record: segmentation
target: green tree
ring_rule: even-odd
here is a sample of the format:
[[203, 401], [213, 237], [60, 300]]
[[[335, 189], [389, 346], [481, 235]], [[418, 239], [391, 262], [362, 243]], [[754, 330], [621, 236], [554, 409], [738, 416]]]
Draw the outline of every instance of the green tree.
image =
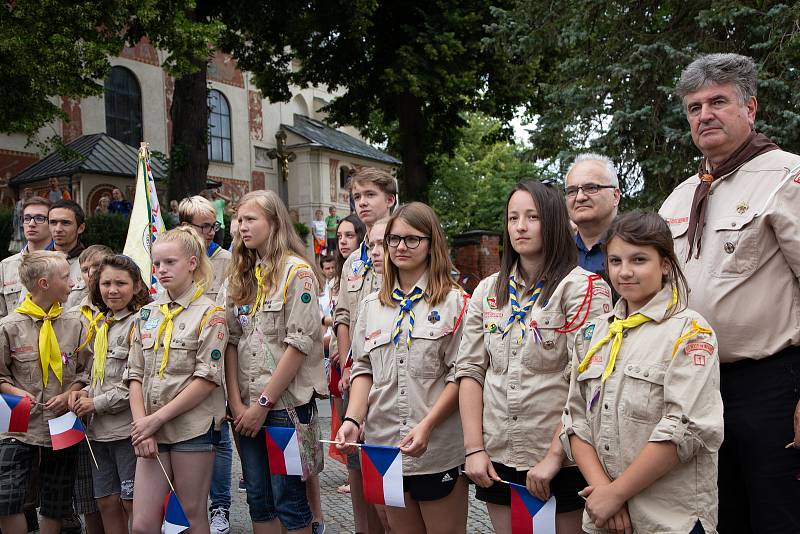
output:
[[563, 3], [539, 0], [517, 0], [515, 8], [495, 11], [497, 21], [490, 29], [490, 46], [507, 48], [517, 57], [531, 57], [540, 74], [527, 102], [529, 118], [537, 124], [531, 138], [530, 158], [560, 165], [562, 173], [574, 154], [589, 149], [606, 154], [618, 162], [626, 205], [655, 206], [684, 178], [696, 171], [701, 153], [693, 146], [681, 103], [674, 90], [680, 71], [700, 53], [735, 52], [752, 56], [760, 66], [759, 109], [755, 126], [785, 149], [800, 153], [800, 72], [796, 66], [800, 53], [800, 5], [769, 1], [745, 2], [701, 0], [694, 2], [672, 1], [632, 2], [584, 0]]
[[[411, 0], [404, 2], [369, 0], [308, 0], [298, 3], [251, 0], [226, 4], [222, 9], [227, 31], [220, 42], [222, 48], [231, 51], [241, 67], [253, 73], [255, 82], [266, 97], [274, 101], [289, 100], [291, 85], [320, 85], [340, 94], [326, 107], [331, 123], [353, 125], [375, 135], [374, 120], [377, 115], [382, 123], [397, 129], [396, 146], [403, 163], [401, 186], [404, 199], [427, 199], [430, 175], [429, 155], [451, 152], [457, 144], [463, 123], [463, 111], [480, 110], [508, 120], [525, 93], [535, 71], [535, 64], [508, 55], [503, 47], [485, 48], [481, 42], [487, 36], [486, 23], [493, 18], [491, 3], [485, 0]], [[499, 0], [496, 4], [510, 8], [512, 0]]]
[[539, 179], [547, 175], [534, 164], [521, 160], [519, 148], [503, 138], [503, 122], [479, 113], [466, 113], [464, 117], [466, 124], [460, 131], [460, 141], [451, 155], [438, 155], [430, 157], [431, 174], [430, 203], [438, 214], [446, 234], [450, 237], [467, 230], [477, 229], [501, 232], [503, 228], [505, 202], [510, 189], [523, 178]]

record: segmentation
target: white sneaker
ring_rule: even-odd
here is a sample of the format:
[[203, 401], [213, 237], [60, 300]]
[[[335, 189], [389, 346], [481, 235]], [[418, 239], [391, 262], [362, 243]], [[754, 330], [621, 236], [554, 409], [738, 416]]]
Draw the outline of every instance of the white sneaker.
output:
[[210, 530], [211, 534], [229, 534], [230, 530], [228, 511], [222, 508], [216, 508], [210, 511]]

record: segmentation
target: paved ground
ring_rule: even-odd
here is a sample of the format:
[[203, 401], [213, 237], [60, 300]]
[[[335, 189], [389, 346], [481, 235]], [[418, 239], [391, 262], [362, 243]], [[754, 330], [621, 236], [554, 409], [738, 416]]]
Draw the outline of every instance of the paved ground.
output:
[[[341, 464], [326, 457], [325, 468], [320, 478], [323, 511], [327, 528], [326, 534], [348, 534], [354, 532], [352, 513], [349, 495], [336, 493], [336, 488], [346, 480], [346, 468]], [[245, 494], [236, 491], [237, 484], [241, 471], [241, 465], [235, 456], [233, 470], [233, 502], [231, 512], [231, 534], [250, 534], [251, 530]], [[488, 533], [492, 532], [491, 524], [484, 504], [474, 499], [474, 487], [470, 487], [470, 506], [468, 524], [468, 533]], [[330, 410], [327, 401], [319, 401], [321, 420], [324, 435], [330, 427]]]

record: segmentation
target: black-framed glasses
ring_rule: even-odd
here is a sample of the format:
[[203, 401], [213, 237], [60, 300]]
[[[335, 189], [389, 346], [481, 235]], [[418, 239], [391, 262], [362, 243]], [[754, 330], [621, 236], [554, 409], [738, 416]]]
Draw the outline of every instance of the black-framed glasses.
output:
[[43, 224], [48, 222], [48, 217], [41, 215], [25, 215], [23, 218], [23, 224], [28, 224], [29, 226], [32, 222], [36, 224]]
[[392, 234], [385, 235], [385, 241], [388, 246], [394, 248], [398, 247], [402, 241], [407, 249], [414, 249], [418, 248], [421, 242], [426, 239], [430, 240], [430, 236], [417, 236], [413, 235], [403, 236]]
[[203, 233], [208, 233], [212, 231], [215, 233], [221, 229], [221, 226], [219, 222], [215, 222], [213, 225], [211, 224], [195, 225], [197, 224], [190, 223], [190, 225], [199, 230]]
[[566, 187], [565, 191], [567, 197], [576, 197], [579, 191], [583, 191], [584, 194], [589, 195], [594, 195], [598, 193], [602, 189], [616, 189], [616, 186], [610, 185], [603, 185], [591, 183], [587, 183], [579, 186], [572, 186]]

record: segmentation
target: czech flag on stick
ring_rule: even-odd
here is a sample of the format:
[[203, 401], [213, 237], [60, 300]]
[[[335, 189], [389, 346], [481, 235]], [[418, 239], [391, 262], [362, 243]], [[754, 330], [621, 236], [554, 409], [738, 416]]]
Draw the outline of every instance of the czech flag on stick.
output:
[[265, 431], [267, 452], [270, 474], [275, 475], [294, 475], [303, 476], [303, 466], [300, 455], [300, 450], [295, 428], [277, 427], [271, 427], [267, 426]]
[[79, 443], [85, 438], [85, 430], [79, 418], [72, 412], [69, 412], [57, 418], [48, 421], [51, 437], [53, 450], [59, 450], [67, 448]]
[[189, 521], [175, 492], [170, 490], [167, 501], [166, 508], [162, 530], [163, 534], [178, 534], [186, 530], [190, 527]]
[[512, 534], [556, 534], [555, 521], [556, 502], [554, 496], [545, 502], [530, 494], [525, 486], [509, 483], [511, 494], [511, 516]]
[[367, 503], [386, 505], [397, 507], [404, 507], [402, 456], [399, 448], [393, 447], [363, 444], [361, 448], [361, 458], [364, 497]]
[[27, 432], [31, 408], [31, 402], [29, 397], [25, 396], [24, 397], [8, 394], [0, 394], [0, 432]]

